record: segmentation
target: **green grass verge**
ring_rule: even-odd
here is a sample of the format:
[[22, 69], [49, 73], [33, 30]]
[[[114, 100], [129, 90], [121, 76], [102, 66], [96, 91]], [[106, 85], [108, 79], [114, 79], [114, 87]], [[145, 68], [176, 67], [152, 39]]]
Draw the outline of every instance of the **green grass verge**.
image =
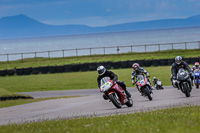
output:
[[66, 96], [64, 97], [55, 97], [45, 98], [31, 99], [20, 99], [14, 100], [0, 101], [0, 108], [8, 107], [12, 106], [25, 104], [30, 103], [42, 101], [53, 99], [67, 98], [80, 97], [78, 96]]
[[187, 57], [199, 57], [200, 55], [199, 49], [194, 49], [192, 50], [172, 50], [157, 52], [137, 53], [131, 53], [119, 54], [101, 55], [83, 56], [75, 57], [55, 58], [47, 59], [49, 58], [44, 58], [28, 59], [24, 59], [23, 62], [23, 64], [21, 60], [16, 61], [4, 62], [0, 62], [0, 70], [6, 69], [21, 68], [45, 66], [51, 66], [68, 64], [87, 63], [95, 62], [114, 61], [123, 61], [130, 60], [157, 59], [167, 59], [174, 58], [178, 55], [186, 58]]
[[[86, 89], [97, 88], [97, 79], [98, 73], [95, 71], [90, 71], [88, 72], [77, 72], [69, 73], [49, 74], [34, 75], [24, 76], [12, 76], [0, 77], [0, 86], [6, 90], [13, 93], [16, 92], [22, 92], [41, 91], [62, 90], [82, 89]], [[171, 85], [170, 78], [170, 71], [171, 67], [169, 66], [164, 66], [160, 67], [144, 67], [150, 74], [151, 76], [151, 80], [154, 76], [156, 77], [162, 81], [164, 85]], [[118, 78], [126, 83], [128, 87], [132, 86], [131, 80], [131, 76], [132, 68], [128, 68], [130, 69], [113, 69], [112, 71], [116, 73], [118, 76]]]
[[70, 119], [71, 120], [64, 119], [51, 121], [47, 121], [21, 124], [14, 124], [3, 126], [1, 126], [1, 133], [27, 133], [25, 132], [34, 133], [55, 133], [53, 132], [66, 133], [105, 133], [199, 133], [200, 129], [200, 106], [189, 106], [185, 107], [172, 108], [160, 110], [148, 112], [144, 112], [131, 114], [119, 115], [103, 117], [92, 117], [88, 118]]

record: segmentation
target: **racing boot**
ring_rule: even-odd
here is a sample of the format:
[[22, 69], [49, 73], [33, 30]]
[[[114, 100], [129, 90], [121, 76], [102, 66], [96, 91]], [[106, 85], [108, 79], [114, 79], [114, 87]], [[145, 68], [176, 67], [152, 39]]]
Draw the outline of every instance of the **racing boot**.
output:
[[130, 92], [127, 91], [127, 89], [125, 89], [125, 92], [128, 97], [132, 97], [131, 96]]

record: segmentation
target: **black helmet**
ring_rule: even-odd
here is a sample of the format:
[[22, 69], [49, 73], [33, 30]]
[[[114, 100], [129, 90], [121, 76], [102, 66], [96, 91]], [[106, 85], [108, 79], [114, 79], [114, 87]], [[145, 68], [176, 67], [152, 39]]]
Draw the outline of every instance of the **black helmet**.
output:
[[177, 56], [175, 59], [175, 63], [179, 65], [180, 65], [182, 61], [182, 57], [181, 56]]
[[100, 66], [97, 68], [97, 72], [98, 72], [100, 76], [104, 74], [106, 71], [105, 67], [104, 66]]

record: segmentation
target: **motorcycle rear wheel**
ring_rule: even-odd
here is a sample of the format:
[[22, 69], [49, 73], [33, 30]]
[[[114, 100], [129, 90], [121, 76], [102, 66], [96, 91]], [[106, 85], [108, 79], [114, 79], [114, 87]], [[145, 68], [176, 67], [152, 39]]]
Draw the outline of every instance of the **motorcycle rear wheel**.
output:
[[122, 105], [120, 101], [120, 99], [118, 99], [115, 95], [115, 93], [113, 93], [109, 95], [109, 99], [111, 100], [115, 107], [120, 108], [122, 107]]

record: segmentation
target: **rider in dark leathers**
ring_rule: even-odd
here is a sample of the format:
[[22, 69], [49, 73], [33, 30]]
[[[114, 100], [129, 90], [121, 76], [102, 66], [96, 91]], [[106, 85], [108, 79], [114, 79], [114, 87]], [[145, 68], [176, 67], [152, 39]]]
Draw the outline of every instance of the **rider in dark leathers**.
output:
[[177, 78], [177, 74], [179, 69], [182, 68], [183, 68], [183, 69], [188, 71], [191, 78], [193, 80], [192, 70], [190, 68], [188, 64], [184, 61], [183, 61], [181, 56], [177, 56], [175, 59], [175, 62], [172, 64], [171, 71], [172, 76], [171, 81], [173, 86], [177, 88], [177, 87], [176, 83], [174, 86], [173, 81], [174, 80], [178, 79]]
[[[105, 77], [110, 77], [110, 79], [114, 81], [123, 88], [127, 96], [131, 97], [131, 95], [128, 91], [126, 87], [126, 84], [123, 82], [118, 80], [118, 76], [114, 73], [111, 71], [106, 70], [104, 66], [99, 66], [97, 69], [97, 70], [99, 74], [98, 78], [97, 76], [98, 87], [100, 88], [101, 84], [101, 79]], [[107, 99], [105, 95], [104, 94], [103, 97], [106, 101]]]

